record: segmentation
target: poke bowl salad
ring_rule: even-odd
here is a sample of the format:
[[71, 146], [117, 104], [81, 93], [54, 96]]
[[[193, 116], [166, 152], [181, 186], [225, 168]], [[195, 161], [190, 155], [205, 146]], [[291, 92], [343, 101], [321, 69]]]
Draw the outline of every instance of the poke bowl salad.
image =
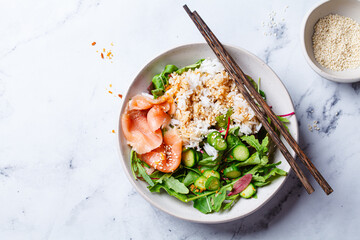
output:
[[[148, 191], [154, 194], [167, 194], [185, 204], [190, 204], [203, 214], [218, 212], [231, 211], [232, 207], [251, 198], [255, 199], [263, 193], [259, 189], [272, 183], [276, 178], [284, 177], [288, 173], [278, 167], [281, 161], [274, 163], [273, 156], [276, 148], [249, 105], [236, 87], [235, 83], [218, 60], [213, 58], [206, 58], [184, 67], [179, 68], [173, 64], [165, 65], [163, 71], [153, 76], [150, 87], [146, 90], [131, 97], [125, 104], [125, 109], [120, 117], [120, 127], [126, 142], [131, 149], [129, 160], [133, 179], [146, 182]], [[266, 101], [266, 93], [261, 90], [261, 81], [247, 77]], [[278, 116], [284, 123], [288, 122], [287, 118]]]

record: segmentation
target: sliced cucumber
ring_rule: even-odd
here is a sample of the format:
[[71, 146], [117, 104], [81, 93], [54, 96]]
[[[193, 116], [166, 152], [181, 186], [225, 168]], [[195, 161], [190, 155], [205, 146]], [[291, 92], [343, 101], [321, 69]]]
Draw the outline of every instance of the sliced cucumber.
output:
[[221, 151], [226, 150], [227, 146], [227, 144], [225, 140], [224, 140], [222, 136], [217, 136], [219, 137], [216, 137], [214, 145], [214, 148], [219, 151]]
[[212, 146], [214, 147], [216, 138], [220, 136], [221, 138], [221, 136], [220, 132], [216, 131], [211, 132], [210, 134], [208, 134], [207, 138], [207, 142]]
[[197, 162], [198, 157], [196, 151], [192, 149], [188, 149], [182, 153], [182, 163], [187, 167], [193, 167]]
[[211, 176], [206, 180], [205, 184], [205, 188], [212, 191], [215, 190], [219, 189], [220, 187], [220, 182], [219, 178], [213, 177], [215, 176]]
[[219, 172], [212, 170], [206, 170], [205, 172], [204, 170], [203, 176], [207, 178], [211, 177], [212, 176], [217, 178], [220, 179], [220, 175]]
[[256, 192], [256, 189], [252, 183], [250, 183], [241, 193], [240, 191], [240, 196], [244, 198], [249, 198], [253, 196]]
[[234, 178], [238, 178], [241, 174], [241, 173], [237, 166], [234, 165], [229, 167], [223, 170], [225, 171], [223, 172], [226, 177], [234, 179]]
[[232, 155], [236, 160], [240, 161], [244, 161], [249, 158], [250, 153], [247, 147], [241, 144], [240, 144], [236, 146], [235, 146], [232, 151]]
[[196, 188], [200, 190], [204, 190], [206, 189], [205, 184], [205, 182], [208, 180], [203, 176], [201, 176], [195, 180], [194, 184]]

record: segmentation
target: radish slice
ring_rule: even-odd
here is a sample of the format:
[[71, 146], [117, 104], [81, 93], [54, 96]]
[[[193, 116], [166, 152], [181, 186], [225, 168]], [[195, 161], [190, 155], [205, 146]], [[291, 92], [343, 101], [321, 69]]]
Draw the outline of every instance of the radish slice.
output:
[[228, 196], [235, 195], [243, 191], [250, 183], [252, 179], [252, 174], [247, 174], [242, 177], [236, 182], [235, 183], [232, 190], [228, 195]]
[[228, 117], [228, 122], [226, 131], [224, 139], [226, 139], [229, 131], [230, 123], [230, 117]]
[[284, 117], [291, 116], [295, 114], [295, 112], [291, 112], [291, 113], [281, 115], [277, 115], [280, 117]]

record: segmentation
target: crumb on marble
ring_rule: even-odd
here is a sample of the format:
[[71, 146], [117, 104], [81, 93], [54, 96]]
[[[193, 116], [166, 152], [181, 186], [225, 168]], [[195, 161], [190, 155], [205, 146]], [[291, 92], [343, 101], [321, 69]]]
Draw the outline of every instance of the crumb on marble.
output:
[[112, 130], [112, 133], [115, 133], [115, 130]]
[[96, 42], [94, 42], [93, 41], [92, 46], [95, 46], [96, 44]]

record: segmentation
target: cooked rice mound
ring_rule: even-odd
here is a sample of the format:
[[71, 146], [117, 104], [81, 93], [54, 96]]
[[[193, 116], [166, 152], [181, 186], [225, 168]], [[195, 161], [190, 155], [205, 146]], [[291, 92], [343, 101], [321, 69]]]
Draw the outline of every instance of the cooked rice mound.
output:
[[175, 114], [172, 116], [171, 125], [178, 129], [186, 148], [199, 148], [199, 144], [206, 135], [212, 131], [211, 126], [215, 126], [216, 122], [216, 117], [227, 112], [229, 108], [233, 108], [233, 113], [231, 117], [232, 122], [230, 127], [240, 126], [240, 133], [248, 135], [258, 132], [261, 126], [253, 111], [237, 88], [234, 82], [217, 59], [206, 59], [199, 69], [190, 70], [180, 75], [176, 74], [172, 74], [169, 80], [169, 85], [166, 92], [166, 95], [173, 98], [177, 106]]

